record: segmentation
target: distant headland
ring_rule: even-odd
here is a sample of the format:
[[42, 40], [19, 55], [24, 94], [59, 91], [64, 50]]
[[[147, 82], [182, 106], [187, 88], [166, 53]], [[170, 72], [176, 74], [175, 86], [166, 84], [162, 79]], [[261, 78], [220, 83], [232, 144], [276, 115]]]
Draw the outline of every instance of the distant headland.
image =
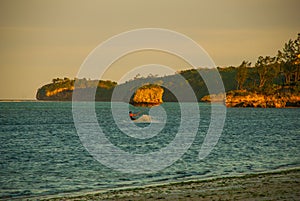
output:
[[[282, 50], [278, 50], [277, 56], [260, 56], [254, 65], [247, 61], [243, 61], [239, 66], [218, 67], [217, 69], [224, 84], [226, 94], [209, 94], [204, 81], [199, 73], [204, 73], [208, 74], [213, 73], [214, 69], [203, 68], [184, 70], [168, 76], [160, 77], [154, 76], [150, 74], [148, 77], [138, 77], [119, 85], [115, 82], [108, 80], [92, 80], [84, 78], [82, 79], [57, 78], [52, 80], [52, 83], [47, 84], [38, 89], [36, 96], [37, 100], [58, 101], [71, 101], [74, 87], [80, 95], [81, 93], [82, 101], [85, 101], [85, 94], [89, 94], [91, 90], [96, 91], [95, 96], [95, 101], [111, 101], [113, 92], [116, 88], [123, 89], [124, 97], [124, 101], [128, 100], [133, 105], [151, 106], [160, 104], [163, 102], [178, 102], [172, 90], [184, 91], [189, 84], [194, 92], [196, 97], [199, 102], [224, 102], [227, 107], [273, 107], [277, 108], [288, 107], [300, 107], [300, 32], [297, 39], [288, 41], [284, 46]], [[184, 81], [177, 79], [177, 75], [183, 77]], [[185, 101], [192, 101], [187, 98]]]

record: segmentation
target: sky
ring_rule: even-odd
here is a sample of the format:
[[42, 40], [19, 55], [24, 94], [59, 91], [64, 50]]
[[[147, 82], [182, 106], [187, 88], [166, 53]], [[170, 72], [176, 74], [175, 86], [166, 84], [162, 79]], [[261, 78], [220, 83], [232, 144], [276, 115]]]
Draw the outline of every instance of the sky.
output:
[[[117, 34], [135, 29], [146, 28], [162, 28], [178, 32], [187, 36], [204, 48], [217, 66], [237, 66], [244, 60], [250, 61], [254, 64], [259, 56], [274, 56], [289, 39], [295, 39], [300, 31], [300, 0], [253, 0], [249, 1], [237, 0], [210, 0], [206, 1], [198, 0], [154, 0], [150, 1], [136, 0], [30, 0], [23, 1], [15, 0], [0, 0], [0, 99], [35, 99], [36, 90], [43, 85], [51, 82], [53, 78], [76, 77], [84, 60], [98, 45]], [[130, 54], [121, 58], [113, 64], [102, 78], [118, 81], [134, 68], [143, 65], [158, 63], [179, 70], [189, 68], [188, 64], [183, 60], [173, 55], [155, 51], [145, 51]], [[159, 73], [164, 74], [164, 70]]]

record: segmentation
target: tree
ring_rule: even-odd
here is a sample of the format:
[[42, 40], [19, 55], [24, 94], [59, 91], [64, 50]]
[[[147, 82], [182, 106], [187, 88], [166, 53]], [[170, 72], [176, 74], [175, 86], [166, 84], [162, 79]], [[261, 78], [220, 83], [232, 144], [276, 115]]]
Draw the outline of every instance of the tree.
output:
[[132, 79], [136, 80], [140, 78], [141, 78], [141, 74], [139, 73]]
[[247, 78], [248, 73], [248, 69], [246, 68], [249, 68], [251, 66], [251, 62], [245, 61], [243, 61], [241, 65], [238, 68], [236, 77], [237, 83], [238, 84], [237, 87], [238, 89], [242, 90], [245, 82]]
[[259, 88], [260, 88], [264, 87], [266, 83], [271, 84], [273, 83], [273, 79], [278, 76], [279, 70], [279, 65], [276, 57], [272, 57], [268, 56], [264, 57], [260, 56], [257, 61], [255, 65], [257, 72], [259, 76]]
[[52, 78], [52, 83], [58, 83], [60, 80], [60, 78], [54, 78], [53, 80]]
[[287, 43], [286, 42], [282, 51], [278, 51], [277, 57], [280, 64], [281, 70], [285, 78], [285, 84], [289, 85], [292, 82], [296, 82], [300, 80], [300, 33], [298, 33], [298, 38], [295, 40], [289, 40]]

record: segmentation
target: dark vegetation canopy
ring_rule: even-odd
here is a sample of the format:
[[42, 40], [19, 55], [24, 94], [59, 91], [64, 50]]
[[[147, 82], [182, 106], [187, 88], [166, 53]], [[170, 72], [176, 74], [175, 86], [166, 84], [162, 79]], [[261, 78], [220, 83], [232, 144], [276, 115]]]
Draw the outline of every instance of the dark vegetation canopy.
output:
[[[75, 87], [81, 93], [84, 101], [85, 94], [89, 94], [91, 90], [96, 90], [95, 101], [111, 101], [113, 90], [119, 87], [119, 91], [123, 91], [124, 96], [123, 100], [129, 100], [138, 88], [143, 86], [152, 87], [148, 84], [158, 85], [164, 88], [163, 102], [176, 102], [177, 100], [172, 91], [182, 91], [186, 90], [187, 84], [191, 86], [198, 100], [209, 94], [205, 83], [200, 74], [204, 74], [208, 76], [212, 75], [215, 69], [200, 68], [196, 69], [184, 70], [172, 75], [161, 77], [154, 76], [150, 74], [148, 77], [143, 77], [137, 76], [133, 79], [123, 84], [117, 85], [117, 83], [112, 81], [81, 79], [57, 78], [52, 80], [52, 83], [42, 86], [37, 92], [36, 98], [39, 100], [50, 100], [67, 101], [72, 100], [72, 93]], [[249, 61], [244, 61], [237, 67], [230, 66], [228, 67], [218, 67], [217, 69], [223, 81], [226, 92], [237, 90], [269, 95], [281, 93], [288, 94], [299, 94], [300, 88], [300, 32], [295, 40], [289, 40], [284, 46], [282, 50], [279, 50], [276, 56], [259, 56], [254, 66]], [[178, 75], [184, 78], [185, 79], [178, 79]]]

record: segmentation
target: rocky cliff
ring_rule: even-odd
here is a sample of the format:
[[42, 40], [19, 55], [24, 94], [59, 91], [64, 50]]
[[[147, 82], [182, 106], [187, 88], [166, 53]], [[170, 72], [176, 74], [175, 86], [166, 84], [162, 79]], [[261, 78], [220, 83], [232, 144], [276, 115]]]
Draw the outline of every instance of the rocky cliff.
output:
[[136, 106], [149, 106], [158, 105], [162, 103], [163, 101], [162, 99], [164, 91], [163, 88], [158, 85], [145, 85], [142, 87], [138, 88], [134, 94], [133, 98], [131, 101], [132, 104]]
[[278, 93], [270, 95], [261, 94], [248, 92], [244, 91], [234, 91], [227, 93], [226, 100], [226, 106], [229, 107], [249, 107], [274, 108], [295, 107], [300, 107], [300, 94], [288, 94]]
[[72, 93], [74, 89], [73, 85], [72, 87], [68, 87], [58, 88], [51, 90], [39, 89], [36, 95], [37, 100], [45, 100], [66, 101], [70, 101], [72, 98]]
[[226, 99], [224, 94], [219, 94], [215, 95], [215, 94], [205, 96], [200, 100], [203, 102], [225, 102], [226, 106], [229, 107], [252, 107], [269, 108], [273, 108], [296, 107], [300, 107], [300, 94], [294, 93], [277, 93], [270, 95], [262, 94], [253, 92], [249, 92], [245, 90], [234, 90], [236, 91], [231, 91], [226, 94]]
[[225, 100], [226, 95], [225, 93], [221, 93], [219, 94], [215, 94], [207, 95], [200, 99], [202, 100], [199, 101], [204, 102], [224, 102]]

